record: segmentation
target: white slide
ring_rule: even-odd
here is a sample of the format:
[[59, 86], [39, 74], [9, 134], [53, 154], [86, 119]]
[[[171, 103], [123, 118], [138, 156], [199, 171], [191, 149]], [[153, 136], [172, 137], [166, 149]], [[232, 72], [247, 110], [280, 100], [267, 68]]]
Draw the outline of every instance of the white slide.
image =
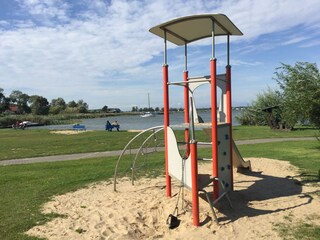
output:
[[233, 166], [237, 168], [245, 168], [250, 170], [251, 172], [251, 165], [250, 161], [245, 161], [242, 157], [234, 141], [232, 141], [232, 150], [233, 162]]

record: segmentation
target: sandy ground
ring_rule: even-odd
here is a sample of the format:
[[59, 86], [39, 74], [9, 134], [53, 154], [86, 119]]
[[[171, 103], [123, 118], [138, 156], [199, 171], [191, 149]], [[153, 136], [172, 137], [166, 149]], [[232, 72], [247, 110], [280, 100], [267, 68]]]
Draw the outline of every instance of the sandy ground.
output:
[[79, 131], [75, 130], [57, 130], [55, 131], [50, 131], [50, 133], [55, 134], [71, 135], [83, 133], [88, 132], [87, 130], [83, 130]]
[[[180, 223], [179, 227], [171, 230], [166, 223], [167, 216], [172, 213], [176, 204], [179, 183], [174, 182], [173, 187], [174, 197], [169, 199], [165, 195], [165, 183], [164, 178], [138, 180], [133, 187], [129, 181], [122, 181], [117, 185], [118, 191], [114, 192], [112, 182], [101, 182], [80, 190], [60, 196], [56, 196], [49, 202], [43, 206], [43, 213], [61, 213], [66, 217], [56, 218], [42, 226], [37, 226], [29, 230], [27, 234], [54, 240], [85, 239], [85, 240], [96, 239], [100, 240], [107, 239], [229, 239], [281, 239], [274, 228], [276, 223], [289, 223], [293, 225], [300, 221], [310, 221], [314, 224], [320, 225], [320, 198], [314, 192], [319, 191], [319, 185], [306, 184], [300, 185], [297, 170], [287, 162], [261, 158], [251, 160], [253, 172], [246, 174], [234, 172], [234, 192], [229, 194], [233, 207], [232, 209], [223, 198], [215, 210], [219, 220], [219, 226], [214, 220], [208, 203], [200, 198], [200, 227], [194, 227], [192, 223], [191, 202], [190, 192], [186, 189], [180, 198], [178, 207]], [[200, 168], [208, 168], [208, 165], [200, 165]]]

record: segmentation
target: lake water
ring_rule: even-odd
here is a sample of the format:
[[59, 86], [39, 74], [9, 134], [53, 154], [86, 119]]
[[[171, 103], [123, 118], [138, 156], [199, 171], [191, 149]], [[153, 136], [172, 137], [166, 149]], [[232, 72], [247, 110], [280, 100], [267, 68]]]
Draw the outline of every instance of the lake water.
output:
[[[142, 130], [147, 129], [151, 127], [163, 125], [163, 115], [156, 115], [153, 117], [146, 118], [142, 118], [138, 115], [123, 115], [119, 116], [115, 116], [104, 118], [99, 118], [78, 120], [78, 123], [85, 125], [87, 130], [105, 130], [105, 125], [108, 119], [111, 123], [114, 121], [118, 121], [121, 130]], [[183, 123], [184, 119], [183, 112], [176, 112], [170, 114], [170, 125], [178, 125]], [[56, 130], [72, 129], [72, 123], [67, 125], [54, 125], [38, 127], [36, 128], [40, 128]], [[205, 122], [210, 122], [211, 118], [210, 111], [200, 111], [199, 114]], [[241, 112], [238, 110], [233, 110], [233, 126], [239, 125], [239, 122], [234, 117]], [[77, 120], [74, 121], [77, 123]]]

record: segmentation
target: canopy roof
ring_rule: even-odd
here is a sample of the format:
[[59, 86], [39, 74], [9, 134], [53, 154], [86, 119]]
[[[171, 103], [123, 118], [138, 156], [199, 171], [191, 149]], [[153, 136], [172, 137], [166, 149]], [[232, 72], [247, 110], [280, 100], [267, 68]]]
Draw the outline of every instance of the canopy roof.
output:
[[166, 33], [166, 39], [171, 42], [177, 45], [182, 45], [205, 38], [212, 36], [212, 22], [214, 22], [214, 32], [215, 36], [232, 35], [244, 35], [231, 21], [226, 15], [222, 14], [203, 14], [201, 15], [195, 15], [183, 17], [175, 19], [169, 21], [156, 26], [152, 27], [149, 31], [162, 38], [165, 38], [165, 31]]

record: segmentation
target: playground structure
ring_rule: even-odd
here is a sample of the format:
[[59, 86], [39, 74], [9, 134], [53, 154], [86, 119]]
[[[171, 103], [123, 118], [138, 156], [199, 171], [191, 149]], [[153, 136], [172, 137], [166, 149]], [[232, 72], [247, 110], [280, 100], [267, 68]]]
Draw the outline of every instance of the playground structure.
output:
[[[165, 145], [166, 179], [166, 193], [168, 197], [172, 197], [171, 186], [171, 177], [175, 177], [184, 183], [184, 185], [190, 188], [192, 192], [192, 202], [193, 224], [198, 227], [200, 223], [199, 216], [199, 190], [203, 188], [202, 183], [198, 175], [197, 154], [197, 147], [198, 143], [195, 137], [194, 127], [197, 120], [194, 116], [195, 109], [192, 95], [196, 88], [201, 84], [210, 83], [211, 103], [211, 133], [212, 161], [212, 169], [211, 178], [213, 182], [213, 195], [214, 199], [218, 199], [228, 192], [233, 189], [232, 148], [233, 144], [232, 135], [231, 78], [230, 53], [230, 35], [243, 35], [241, 31], [223, 14], [204, 14], [184, 17], [165, 22], [150, 29], [150, 32], [164, 39], [164, 56], [163, 75], [164, 97], [164, 123]], [[190, 127], [185, 128], [185, 139], [187, 151], [185, 158], [181, 157], [176, 150], [176, 140], [169, 123], [169, 85], [179, 85], [183, 87], [184, 91], [184, 112], [185, 110], [184, 123]], [[188, 69], [187, 46], [190, 43], [207, 37], [211, 37], [212, 48], [211, 48], [210, 71], [210, 76], [198, 77], [189, 77]], [[177, 82], [169, 82], [168, 75], [167, 52], [167, 41], [185, 48], [185, 67], [183, 75], [183, 81]], [[227, 36], [227, 60], [226, 73], [217, 75], [217, 61], [215, 57], [215, 36]], [[220, 122], [218, 126], [217, 111], [217, 89], [218, 85], [222, 91], [222, 95], [219, 112]], [[223, 124], [221, 120], [225, 121]]]
[[[204, 14], [178, 18], [161, 24], [154, 27], [148, 31], [164, 39], [164, 53], [163, 76], [164, 100], [164, 125], [150, 129], [138, 134], [137, 136], [152, 130], [153, 131], [142, 144], [131, 163], [132, 177], [133, 181], [138, 155], [143, 151], [145, 143], [160, 131], [164, 131], [165, 168], [166, 172], [166, 193], [167, 197], [172, 197], [171, 180], [172, 177], [179, 180], [184, 187], [191, 190], [192, 200], [192, 208], [193, 222], [194, 226], [200, 226], [199, 211], [199, 192], [205, 192], [215, 218], [217, 220], [213, 209], [213, 205], [225, 196], [229, 199], [227, 193], [233, 190], [233, 167], [242, 167], [251, 169], [250, 162], [245, 162], [242, 158], [232, 139], [232, 118], [231, 95], [230, 35], [243, 35], [241, 31], [232, 23], [228, 17], [222, 14]], [[189, 77], [187, 49], [188, 44], [211, 36], [211, 44], [210, 75], [198, 77]], [[184, 124], [182, 125], [184, 130], [184, 143], [185, 154], [181, 156], [174, 130], [175, 126], [170, 126], [169, 111], [169, 86], [181, 86], [184, 93]], [[168, 77], [167, 50], [167, 41], [179, 46], [184, 46], [185, 59], [184, 64], [183, 81], [171, 82]], [[210, 92], [211, 116], [211, 122], [201, 123], [197, 113], [194, 97], [194, 93], [198, 87], [206, 84], [209, 86]], [[217, 75], [217, 60], [215, 57], [215, 38], [218, 36], [227, 36], [227, 60], [226, 73]], [[207, 160], [212, 161], [212, 170], [206, 174], [198, 174], [198, 160]], [[202, 127], [212, 141], [208, 142], [203, 142], [197, 141], [195, 133], [195, 126]], [[212, 155], [208, 158], [204, 159], [199, 159], [198, 154], [198, 145], [206, 145], [211, 148]], [[134, 140], [133, 138], [125, 148], [119, 158], [115, 172], [114, 188], [116, 191], [116, 174], [120, 160]], [[211, 183], [213, 186], [213, 194], [211, 196], [203, 189]], [[218, 109], [217, 92], [218, 87], [221, 91], [220, 103]], [[210, 197], [215, 200], [212, 204]]]

